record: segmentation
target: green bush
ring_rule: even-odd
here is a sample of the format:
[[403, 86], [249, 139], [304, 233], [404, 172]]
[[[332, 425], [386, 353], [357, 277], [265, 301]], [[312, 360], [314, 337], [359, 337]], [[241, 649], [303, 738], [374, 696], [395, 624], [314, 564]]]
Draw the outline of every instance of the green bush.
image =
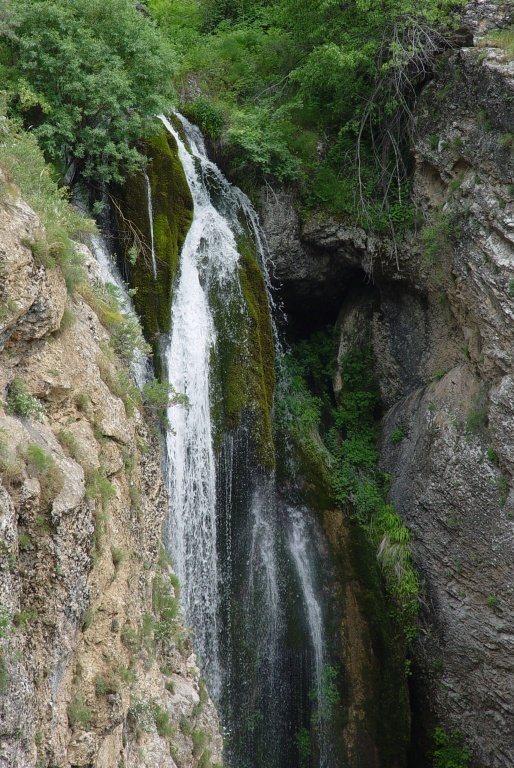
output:
[[433, 739], [434, 743], [433, 762], [433, 768], [469, 768], [471, 762], [472, 756], [471, 752], [464, 748], [462, 736], [456, 731], [448, 733], [441, 727], [437, 727], [434, 732]]
[[165, 381], [161, 381], [154, 379], [145, 383], [142, 393], [142, 399], [145, 410], [162, 426], [168, 426], [167, 411], [168, 407], [175, 405], [180, 405], [187, 407], [188, 403], [187, 396], [183, 394], [176, 392], [172, 385]]
[[403, 440], [405, 436], [405, 432], [404, 431], [401, 427], [396, 427], [390, 435], [389, 439], [391, 443], [395, 444], [399, 443]]
[[[70, 205], [67, 192], [57, 186], [50, 167], [46, 163], [35, 137], [32, 133], [26, 133], [17, 122], [3, 118], [0, 103], [0, 166], [20, 190], [23, 198], [37, 213], [43, 228], [35, 241], [28, 243], [31, 247], [35, 260], [48, 268], [61, 267], [69, 291], [72, 292], [76, 286], [83, 278], [81, 266], [82, 258], [72, 242], [71, 238], [80, 236], [84, 233], [94, 231], [94, 224], [79, 214], [75, 208]], [[2, 69], [0, 54], [0, 74]]]
[[92, 711], [84, 702], [82, 694], [77, 693], [68, 705], [67, 710], [68, 720], [71, 727], [74, 728], [78, 726], [86, 730], [90, 729], [92, 722]]
[[153, 709], [153, 715], [155, 726], [160, 737], [169, 739], [173, 734], [173, 730], [171, 726], [168, 712], [158, 704], [154, 702]]
[[37, 444], [30, 444], [27, 449], [26, 454], [30, 466], [36, 473], [41, 474], [48, 472], [51, 468], [55, 467], [55, 462], [52, 456]]
[[60, 443], [66, 450], [68, 454], [72, 458], [77, 461], [80, 459], [80, 449], [79, 444], [74, 434], [67, 430], [60, 430], [58, 437]]
[[[407, 118], [421, 73], [430, 68], [434, 50], [428, 42], [440, 39], [457, 20], [455, 10], [462, 0], [429, 0], [421, 4], [410, 0], [393, 0], [383, 5], [353, 0], [343, 3], [304, 0], [299, 8], [297, 0], [203, 0], [185, 5], [183, 0], [149, 0], [149, 7], [172, 40], [181, 58], [180, 77], [185, 101], [184, 110], [203, 127], [211, 138], [219, 139], [233, 174], [248, 187], [256, 183], [294, 180], [306, 205], [329, 209], [385, 230], [410, 226], [414, 217], [405, 183], [408, 175]], [[359, 141], [360, 151], [357, 160], [356, 145]]]
[[108, 509], [109, 504], [111, 500], [116, 494], [116, 490], [113, 484], [107, 479], [104, 468], [100, 467], [89, 474], [86, 480], [86, 495], [91, 498], [98, 498], [104, 511]]
[[23, 417], [39, 420], [44, 416], [45, 412], [43, 404], [35, 397], [31, 395], [25, 382], [20, 377], [15, 377], [9, 387], [7, 398], [7, 408], [10, 413]]

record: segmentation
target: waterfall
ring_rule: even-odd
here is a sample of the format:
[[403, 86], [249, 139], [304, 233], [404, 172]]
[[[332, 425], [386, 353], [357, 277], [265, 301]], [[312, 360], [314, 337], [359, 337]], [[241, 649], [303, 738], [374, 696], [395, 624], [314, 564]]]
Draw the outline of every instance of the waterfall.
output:
[[[126, 285], [114, 260], [109, 253], [105, 240], [100, 234], [91, 234], [88, 239], [91, 250], [99, 266], [102, 281], [104, 285], [113, 286], [123, 313], [136, 319], [137, 317], [135, 310]], [[140, 389], [148, 379], [148, 362], [145, 356], [140, 350], [136, 350], [131, 365], [131, 369], [135, 380]]]
[[[182, 248], [171, 313], [171, 330], [165, 350], [167, 373], [173, 388], [187, 396], [188, 408], [169, 408], [170, 429], [167, 434], [167, 470], [170, 499], [166, 541], [182, 586], [182, 607], [187, 623], [191, 626], [202, 670], [220, 712], [227, 737], [227, 760], [235, 768], [294, 768], [297, 732], [310, 724], [314, 707], [308, 695], [316, 688], [318, 716], [321, 723], [322, 682], [325, 653], [321, 600], [313, 562], [317, 556], [308, 538], [312, 533], [305, 508], [282, 507], [274, 473], [256, 464], [252, 427], [244, 420], [215, 444], [215, 413], [212, 396], [217, 384], [212, 361], [220, 358], [224, 348], [249, 320], [240, 281], [238, 237], [250, 233], [268, 292], [269, 311], [273, 309], [267, 266], [267, 246], [254, 209], [242, 191], [230, 184], [207, 155], [201, 132], [181, 116], [159, 118], [175, 140], [193, 200], [193, 221]], [[329, 765], [320, 738], [318, 768]], [[300, 603], [296, 605], [291, 592], [300, 589]], [[230, 318], [237, 318], [237, 328], [230, 327]], [[280, 351], [275, 327], [275, 346]]]
[[316, 576], [314, 566], [317, 557], [313, 551], [316, 539], [316, 533], [309, 519], [309, 511], [303, 507], [293, 507], [287, 504], [288, 522], [288, 543], [302, 591], [303, 602], [306, 608], [308, 629], [314, 657], [314, 674], [319, 723], [318, 728], [319, 734], [320, 768], [324, 768], [327, 764], [325, 724], [325, 711], [324, 670], [326, 655], [324, 636], [324, 627], [322, 609], [316, 582]]
[[155, 242], [153, 218], [153, 212], [152, 193], [150, 180], [146, 172], [145, 172], [144, 176], [146, 184], [147, 194], [147, 199], [148, 215], [151, 243], [150, 241], [151, 249], [152, 269], [154, 281], [157, 279], [157, 268], [155, 246]]
[[168, 530], [168, 539], [176, 569], [182, 584], [183, 608], [186, 619], [194, 629], [197, 648], [213, 697], [220, 695], [221, 679], [218, 624], [219, 599], [216, 510], [216, 465], [214, 456], [210, 396], [210, 361], [217, 339], [208, 294], [211, 283], [237, 286], [236, 271], [239, 256], [234, 235], [226, 220], [213, 205], [202, 176], [209, 164], [206, 157], [197, 150], [198, 166], [170, 122], [163, 116], [162, 122], [177, 142], [179, 154], [192, 195], [194, 207], [192, 224], [182, 248], [179, 277], [172, 309], [172, 329], [166, 354], [169, 382], [188, 397], [189, 406], [185, 409], [170, 411], [169, 417], [174, 429], [168, 431], [167, 444], [171, 509]]

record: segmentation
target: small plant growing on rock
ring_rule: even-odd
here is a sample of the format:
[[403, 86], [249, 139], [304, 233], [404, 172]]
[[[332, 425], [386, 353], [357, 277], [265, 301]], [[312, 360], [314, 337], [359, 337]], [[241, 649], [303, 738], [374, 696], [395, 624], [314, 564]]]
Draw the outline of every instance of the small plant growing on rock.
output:
[[153, 708], [153, 715], [155, 726], [160, 737], [165, 738], [171, 738], [173, 734], [173, 730], [171, 726], [168, 712], [162, 707], [158, 703], [154, 703]]
[[88, 630], [91, 625], [93, 621], [93, 612], [91, 607], [87, 607], [85, 611], [83, 616], [82, 625], [82, 631], [84, 632]]
[[142, 393], [143, 405], [145, 409], [160, 425], [164, 427], [168, 426], [167, 411], [168, 407], [176, 405], [188, 406], [188, 401], [187, 396], [177, 392], [168, 382], [153, 380], [146, 383]]
[[97, 697], [102, 697], [110, 694], [114, 694], [118, 692], [119, 687], [119, 683], [110, 677], [105, 677], [99, 674], [95, 679], [95, 693]]
[[31, 536], [25, 531], [21, 531], [18, 538], [19, 547], [21, 550], [25, 550], [29, 549], [32, 543]]
[[466, 432], [473, 434], [478, 434], [482, 432], [487, 428], [488, 422], [488, 416], [487, 407], [484, 394], [480, 393], [475, 400], [474, 406], [468, 411], [466, 418]]
[[89, 406], [90, 400], [87, 394], [83, 392], [77, 392], [74, 398], [75, 404], [78, 410], [86, 413]]
[[112, 498], [116, 495], [116, 490], [113, 484], [107, 479], [105, 471], [101, 466], [88, 475], [86, 485], [86, 496], [93, 498], [99, 498], [101, 503], [102, 509], [106, 511]]
[[497, 485], [500, 497], [500, 506], [504, 506], [506, 502], [508, 495], [509, 489], [509, 485], [507, 477], [505, 475], [501, 474], [497, 479], [496, 483]]
[[433, 739], [434, 743], [433, 762], [433, 768], [469, 768], [472, 756], [470, 752], [463, 747], [463, 740], [461, 734], [456, 732], [447, 733], [442, 727], [437, 727], [434, 732]]
[[498, 604], [498, 600], [496, 596], [494, 595], [489, 595], [487, 598], [487, 605], [492, 608], [495, 608]]
[[7, 410], [11, 413], [26, 418], [31, 418], [39, 420], [44, 416], [45, 412], [43, 404], [35, 397], [31, 395], [25, 382], [20, 377], [15, 377], [11, 383], [7, 397]]
[[71, 728], [80, 727], [86, 730], [90, 730], [92, 719], [92, 711], [84, 702], [82, 694], [77, 693], [68, 705], [67, 710], [68, 720]]
[[488, 460], [490, 461], [497, 466], [499, 463], [499, 458], [497, 452], [492, 448], [488, 448], [486, 455]]
[[122, 562], [125, 558], [125, 554], [124, 549], [112, 546], [111, 549], [111, 555], [113, 563], [116, 569]]
[[399, 443], [403, 440], [405, 436], [405, 432], [404, 431], [401, 427], [397, 427], [391, 434], [389, 438], [390, 442], [394, 444], [398, 444]]
[[47, 452], [37, 444], [29, 444], [26, 451], [26, 456], [29, 473], [35, 475], [39, 479], [41, 487], [41, 502], [43, 506], [48, 506], [62, 490], [64, 485], [64, 477], [51, 454]]
[[61, 430], [58, 435], [59, 441], [70, 457], [77, 461], [79, 460], [80, 454], [80, 450], [78, 442], [76, 438], [72, 432], [65, 430]]

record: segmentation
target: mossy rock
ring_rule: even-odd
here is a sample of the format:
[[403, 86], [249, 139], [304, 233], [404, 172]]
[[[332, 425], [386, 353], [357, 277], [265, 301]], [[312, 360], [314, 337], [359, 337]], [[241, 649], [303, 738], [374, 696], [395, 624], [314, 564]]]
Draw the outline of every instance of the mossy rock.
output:
[[212, 361], [213, 383], [213, 419], [215, 430], [215, 446], [220, 447], [223, 434], [237, 429], [243, 424], [250, 426], [255, 461], [263, 467], [274, 467], [275, 456], [272, 432], [272, 413], [275, 382], [275, 367], [274, 340], [266, 287], [256, 256], [254, 244], [249, 236], [238, 240], [239, 260], [239, 284], [230, 295], [225, 286], [219, 294], [217, 287], [211, 290], [210, 303], [214, 316], [219, 342]]
[[[137, 312], [141, 319], [146, 337], [156, 351], [158, 335], [170, 332], [171, 306], [174, 282], [179, 266], [181, 249], [190, 227], [193, 216], [193, 199], [178, 154], [176, 140], [166, 130], [147, 140], [140, 150], [148, 157], [147, 175], [150, 181], [152, 196], [155, 254], [158, 278], [154, 279], [151, 260], [148, 254], [140, 255], [133, 266], [124, 252], [131, 287], [137, 289], [134, 300]], [[140, 232], [149, 248], [151, 241], [151, 234], [148, 216], [148, 204], [146, 180], [143, 173], [139, 172], [128, 178], [119, 195], [123, 217]], [[118, 222], [126, 252], [133, 243], [128, 223], [118, 215]]]

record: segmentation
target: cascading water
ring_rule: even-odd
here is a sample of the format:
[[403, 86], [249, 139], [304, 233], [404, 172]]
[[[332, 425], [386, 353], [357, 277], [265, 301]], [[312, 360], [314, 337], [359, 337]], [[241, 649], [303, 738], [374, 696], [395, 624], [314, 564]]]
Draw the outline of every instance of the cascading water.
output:
[[[165, 356], [170, 384], [189, 399], [187, 408], [170, 408], [167, 447], [170, 506], [167, 543], [182, 585], [183, 612], [195, 635], [195, 645], [211, 693], [219, 706], [227, 737], [227, 763], [235, 768], [293, 768], [304, 764], [297, 755], [298, 732], [308, 727], [317, 705], [317, 733], [323, 730], [323, 670], [326, 659], [321, 602], [316, 574], [319, 569], [315, 543], [307, 541], [312, 532], [304, 509], [285, 506], [278, 498], [273, 470], [263, 468], [256, 459], [255, 442], [251, 421], [245, 420], [218, 439], [213, 391], [219, 384], [215, 376], [226, 347], [238, 334], [245, 338], [250, 321], [241, 284], [238, 238], [250, 234], [267, 286], [266, 244], [249, 198], [226, 180], [216, 165], [208, 159], [200, 131], [177, 114], [173, 123], [161, 115], [164, 126], [174, 138], [194, 202], [193, 222], [183, 246], [172, 307], [171, 330]], [[309, 765], [324, 768], [330, 764], [321, 734]], [[294, 593], [299, 592], [300, 602], [295, 604]], [[249, 365], [247, 352], [241, 365]]]
[[152, 193], [150, 180], [147, 174], [144, 174], [147, 192], [148, 219], [149, 223], [152, 270], [154, 280], [157, 280], [157, 268], [155, 246], [155, 241], [153, 219], [153, 212]]
[[[100, 268], [101, 277], [104, 285], [109, 286], [113, 289], [124, 313], [129, 316], [138, 319], [126, 285], [123, 280], [116, 264], [109, 252], [104, 238], [99, 234], [92, 234], [89, 238], [89, 243], [93, 254]], [[148, 378], [148, 362], [146, 357], [140, 350], [136, 350], [132, 360], [131, 367], [134, 378], [138, 386], [142, 388]]]

